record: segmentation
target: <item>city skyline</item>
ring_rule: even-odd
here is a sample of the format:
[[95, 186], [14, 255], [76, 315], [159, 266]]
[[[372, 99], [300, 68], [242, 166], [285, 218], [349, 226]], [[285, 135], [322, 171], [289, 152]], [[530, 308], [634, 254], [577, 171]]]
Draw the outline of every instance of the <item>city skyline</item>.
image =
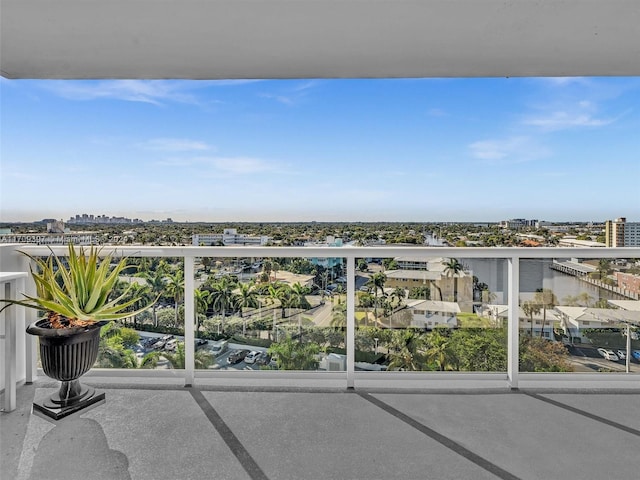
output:
[[495, 222], [512, 218], [534, 218], [547, 221], [602, 221], [624, 216], [633, 221], [640, 216], [639, 112], [640, 78], [309, 80], [217, 81], [42, 81], [1, 79], [2, 148], [0, 220], [5, 222], [65, 219], [82, 212], [147, 220], [171, 218], [177, 222], [291, 222], [330, 221]]

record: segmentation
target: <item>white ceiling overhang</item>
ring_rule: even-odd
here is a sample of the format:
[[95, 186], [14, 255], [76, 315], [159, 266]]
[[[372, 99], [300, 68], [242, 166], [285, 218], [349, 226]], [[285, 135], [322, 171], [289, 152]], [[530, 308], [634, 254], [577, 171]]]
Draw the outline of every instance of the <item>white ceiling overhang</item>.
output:
[[2, 76], [9, 78], [150, 78], [228, 79], [243, 78], [450, 77], [561, 76], [640, 76], [640, 1], [636, 0], [0, 0], [0, 65]]

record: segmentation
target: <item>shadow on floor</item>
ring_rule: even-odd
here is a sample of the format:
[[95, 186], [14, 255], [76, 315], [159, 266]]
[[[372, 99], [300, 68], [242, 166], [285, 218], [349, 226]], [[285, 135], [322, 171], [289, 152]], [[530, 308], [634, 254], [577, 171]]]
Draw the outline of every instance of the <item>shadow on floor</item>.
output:
[[35, 480], [49, 479], [80, 480], [90, 479], [95, 480], [132, 480], [129, 471], [129, 462], [127, 456], [119, 451], [109, 449], [106, 436], [100, 424], [93, 419], [81, 418], [69, 418], [58, 424], [43, 437], [36, 450], [32, 465], [30, 479]]

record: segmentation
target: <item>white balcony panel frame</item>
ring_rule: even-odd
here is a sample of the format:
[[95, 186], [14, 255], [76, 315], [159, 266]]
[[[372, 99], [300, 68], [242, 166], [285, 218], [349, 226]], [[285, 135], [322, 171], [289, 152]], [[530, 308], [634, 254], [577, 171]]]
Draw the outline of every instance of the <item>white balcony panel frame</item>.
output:
[[[244, 382], [244, 386], [264, 385], [266, 381], [280, 384], [309, 386], [329, 382], [347, 387], [386, 388], [400, 388], [407, 387], [431, 389], [448, 388], [557, 388], [640, 389], [640, 376], [636, 374], [538, 373], [520, 373], [518, 369], [517, 338], [518, 334], [516, 305], [519, 292], [519, 261], [523, 259], [548, 258], [640, 258], [640, 248], [517, 248], [349, 247], [335, 248], [277, 247], [113, 247], [105, 246], [101, 254], [124, 255], [134, 257], [185, 257], [185, 270], [195, 257], [211, 256], [222, 257], [333, 257], [340, 256], [346, 259], [351, 279], [355, 273], [355, 259], [366, 257], [385, 258], [401, 256], [507, 259], [509, 274], [509, 294], [508, 369], [506, 373], [476, 372], [347, 372], [265, 371], [194, 371], [192, 359], [190, 370], [141, 371], [137, 370], [93, 369], [86, 376], [118, 379], [143, 378], [151, 382], [180, 378], [186, 384], [191, 384], [195, 379], [220, 379], [220, 383]], [[49, 247], [23, 245], [19, 248], [33, 255], [46, 255], [50, 253]], [[187, 277], [194, 277], [185, 273], [185, 300], [193, 292], [194, 284], [186, 281]], [[355, 333], [354, 308], [349, 308], [347, 321]], [[65, 255], [67, 247], [51, 247], [57, 254]], [[190, 342], [193, 346], [194, 335], [192, 330]], [[348, 350], [353, 358], [354, 348]]]
[[[18, 348], [20, 343], [19, 339], [24, 339], [24, 334], [18, 334], [21, 328], [24, 330], [25, 314], [24, 307], [14, 305], [3, 311], [0, 315], [0, 322], [2, 322], [4, 329], [3, 341], [4, 345], [4, 375], [3, 379], [4, 391], [4, 403], [3, 412], [12, 412], [16, 407], [16, 389], [18, 382]], [[24, 291], [25, 285], [26, 272], [0, 272], [0, 281], [1, 291], [3, 298], [12, 299], [19, 299], [19, 292]]]
[[351, 389], [355, 387], [355, 272], [355, 257], [349, 256], [347, 259], [347, 317], [346, 340], [347, 368], [347, 388]]
[[512, 257], [507, 260], [508, 264], [508, 315], [507, 338], [507, 374], [509, 385], [512, 389], [518, 389], [519, 363], [519, 285], [520, 258], [516, 257]]
[[195, 342], [194, 334], [195, 320], [195, 298], [194, 294], [195, 288], [194, 265], [195, 258], [187, 255], [184, 259], [184, 295], [185, 309], [184, 322], [185, 342], [184, 346], [185, 350], [185, 386], [192, 386], [194, 382]]

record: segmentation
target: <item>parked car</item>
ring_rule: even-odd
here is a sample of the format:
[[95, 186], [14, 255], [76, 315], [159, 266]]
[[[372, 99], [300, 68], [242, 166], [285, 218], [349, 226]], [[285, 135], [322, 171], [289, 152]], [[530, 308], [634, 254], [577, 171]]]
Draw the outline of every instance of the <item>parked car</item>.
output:
[[172, 352], [176, 350], [177, 346], [178, 340], [174, 338], [167, 341], [164, 345], [164, 350]]
[[640, 350], [632, 350], [631, 354], [633, 358], [639, 361], [640, 361]]
[[207, 345], [208, 343], [208, 341], [203, 339], [200, 339], [196, 338], [194, 342], [195, 348], [199, 348]]
[[228, 341], [224, 340], [212, 343], [212, 345], [210, 349], [211, 354], [216, 357], [228, 350]]
[[260, 353], [259, 351], [250, 351], [252, 352], [248, 353], [244, 359], [245, 364], [251, 364], [255, 363], [256, 359], [259, 357]]
[[612, 361], [618, 361], [619, 359], [617, 355], [613, 351], [613, 350], [601, 348], [596, 349], [600, 355], [606, 359]]
[[249, 350], [243, 349], [241, 350], [236, 350], [231, 353], [227, 358], [227, 363], [230, 364], [236, 364], [242, 362], [245, 358], [250, 352]]
[[626, 350], [619, 349], [614, 353], [616, 353], [619, 358], [619, 359], [624, 360], [626, 359]]
[[271, 361], [271, 356], [266, 352], [261, 352], [257, 357], [255, 361], [256, 365], [269, 365]]
[[175, 338], [173, 335], [165, 335], [155, 342], [152, 346], [153, 349], [159, 350], [165, 347], [165, 344], [169, 341]]

